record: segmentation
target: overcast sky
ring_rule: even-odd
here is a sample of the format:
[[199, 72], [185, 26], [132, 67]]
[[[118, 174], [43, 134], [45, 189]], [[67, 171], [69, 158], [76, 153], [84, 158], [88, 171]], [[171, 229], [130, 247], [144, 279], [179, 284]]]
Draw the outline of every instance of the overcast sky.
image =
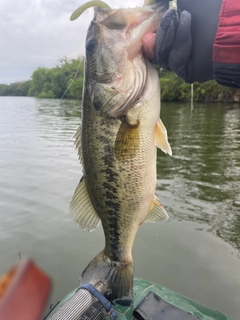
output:
[[[86, 32], [89, 24], [93, 17], [93, 9], [88, 9], [79, 19], [70, 22], [69, 18], [73, 11], [89, 0], [0, 0], [0, 84], [8, 84], [17, 81], [28, 80], [35, 69], [41, 66], [48, 67], [52, 67], [56, 65], [61, 57], [66, 56], [70, 58], [75, 58], [80, 55], [84, 55], [84, 49]], [[113, 8], [127, 6], [132, 7], [143, 5], [143, 0], [133, 0], [129, 1], [121, 0], [106, 0], [105, 2]]]

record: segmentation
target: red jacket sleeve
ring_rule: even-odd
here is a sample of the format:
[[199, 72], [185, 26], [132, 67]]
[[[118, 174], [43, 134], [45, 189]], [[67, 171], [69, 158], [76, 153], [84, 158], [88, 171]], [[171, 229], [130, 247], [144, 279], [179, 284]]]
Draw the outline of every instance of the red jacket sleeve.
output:
[[221, 84], [228, 86], [236, 87], [240, 87], [240, 0], [223, 0], [222, 5], [220, 10], [218, 27], [213, 47], [213, 72], [215, 80]]

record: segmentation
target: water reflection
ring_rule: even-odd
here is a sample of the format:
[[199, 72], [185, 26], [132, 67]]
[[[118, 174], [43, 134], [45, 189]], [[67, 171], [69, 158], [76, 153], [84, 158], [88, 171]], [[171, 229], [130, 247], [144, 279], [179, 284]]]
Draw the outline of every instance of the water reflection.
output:
[[[207, 105], [196, 104], [193, 112], [191, 113], [188, 106], [165, 104], [162, 109], [162, 117], [166, 127], [168, 128], [169, 139], [173, 150], [173, 156], [171, 160], [160, 152], [158, 154], [158, 189], [170, 192], [171, 194], [170, 211], [176, 219], [195, 221], [208, 225], [207, 230], [215, 234], [233, 245], [235, 248], [240, 249], [240, 137], [240, 110], [239, 106], [233, 105], [227, 107], [219, 104]], [[159, 195], [161, 198], [161, 191]]]
[[[59, 100], [46, 99], [42, 100], [35, 100], [36, 104], [36, 108], [39, 114], [39, 117], [37, 117], [37, 127], [41, 138], [46, 139], [53, 142], [60, 141], [60, 143], [73, 141], [73, 137], [76, 131], [76, 128], [80, 125], [81, 109], [81, 102], [74, 100]], [[72, 133], [72, 135], [69, 134]]]
[[67, 121], [71, 120], [73, 118], [80, 118], [81, 114], [81, 102], [76, 100], [69, 100], [47, 99], [39, 100], [41, 99], [37, 100], [36, 99], [36, 104], [38, 111], [41, 115], [49, 115], [55, 117], [59, 117], [63, 118]]

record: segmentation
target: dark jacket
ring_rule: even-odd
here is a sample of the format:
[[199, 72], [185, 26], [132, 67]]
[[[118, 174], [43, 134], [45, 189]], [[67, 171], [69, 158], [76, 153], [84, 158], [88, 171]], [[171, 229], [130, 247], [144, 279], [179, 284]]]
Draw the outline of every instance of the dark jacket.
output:
[[[200, 82], [204, 82], [208, 80], [214, 79], [221, 84], [228, 86], [240, 87], [240, 0], [178, 0], [177, 5], [179, 11], [172, 10], [168, 10], [163, 17], [157, 32], [156, 39], [156, 61], [165, 69], [173, 71], [187, 83]], [[161, 2], [166, 0], [157, 0]]]

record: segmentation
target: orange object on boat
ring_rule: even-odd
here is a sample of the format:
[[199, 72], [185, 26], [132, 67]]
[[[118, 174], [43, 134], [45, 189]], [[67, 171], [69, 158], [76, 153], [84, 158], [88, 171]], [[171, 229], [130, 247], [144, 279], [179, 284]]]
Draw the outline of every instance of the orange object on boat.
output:
[[23, 259], [5, 275], [0, 280], [0, 320], [40, 320], [43, 313], [50, 294], [51, 286], [51, 281], [48, 275], [39, 269], [31, 260]]

